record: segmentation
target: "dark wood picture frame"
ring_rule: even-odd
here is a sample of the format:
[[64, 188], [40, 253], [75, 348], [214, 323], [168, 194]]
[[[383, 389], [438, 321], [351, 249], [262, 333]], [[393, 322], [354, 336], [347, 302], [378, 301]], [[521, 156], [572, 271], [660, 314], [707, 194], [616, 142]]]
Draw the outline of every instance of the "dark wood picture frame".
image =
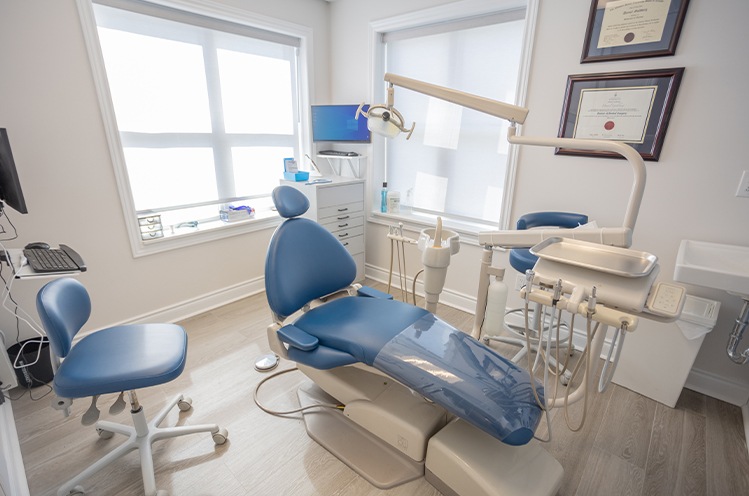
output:
[[648, 26], [642, 27], [648, 21], [631, 18], [637, 14], [631, 15], [626, 22], [617, 24], [617, 28], [611, 28], [611, 40], [603, 47], [599, 48], [599, 44], [605, 12], [605, 6], [610, 0], [592, 0], [581, 59], [581, 63], [674, 55], [688, 6], [690, 0], [671, 0], [664, 23], [657, 28], [663, 27], [660, 39], [647, 42], [637, 42], [639, 35], [647, 35]]
[[[685, 68], [664, 69], [593, 74], [571, 75], [568, 79], [558, 136], [568, 138], [611, 139], [627, 143], [640, 153], [644, 160], [658, 161], [678, 90]], [[616, 154], [608, 152], [587, 151], [564, 148], [557, 148], [555, 154], [622, 158]], [[636, 96], [639, 102], [644, 95], [648, 99], [641, 109], [631, 109], [632, 104], [623, 98], [629, 95]], [[625, 136], [617, 137], [617, 124], [620, 130], [631, 129], [640, 134], [638, 139], [630, 139]], [[611, 99], [599, 108], [590, 105], [598, 95]], [[583, 106], [583, 94], [589, 95], [589, 102]]]

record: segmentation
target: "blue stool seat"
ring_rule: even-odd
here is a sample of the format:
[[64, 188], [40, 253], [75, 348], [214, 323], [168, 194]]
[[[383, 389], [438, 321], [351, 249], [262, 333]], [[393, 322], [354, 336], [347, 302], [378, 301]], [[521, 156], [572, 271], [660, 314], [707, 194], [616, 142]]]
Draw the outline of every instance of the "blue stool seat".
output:
[[181, 327], [171, 324], [140, 324], [114, 327], [90, 334], [74, 346], [55, 374], [53, 386], [57, 395], [67, 398], [77, 398], [144, 388], [168, 382], [178, 377], [185, 367], [186, 359], [187, 335]]

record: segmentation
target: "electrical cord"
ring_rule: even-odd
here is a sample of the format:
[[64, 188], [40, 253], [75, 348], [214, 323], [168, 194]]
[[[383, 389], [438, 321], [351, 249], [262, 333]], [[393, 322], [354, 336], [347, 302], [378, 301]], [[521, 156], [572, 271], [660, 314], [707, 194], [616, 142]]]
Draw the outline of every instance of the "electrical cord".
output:
[[[13, 229], [13, 233], [10, 238], [5, 238], [1, 241], [8, 241], [12, 240], [17, 239], [18, 235], [17, 230], [10, 218], [5, 212], [4, 205], [0, 201], [0, 218], [4, 217], [8, 222]], [[0, 234], [8, 234], [4, 226], [0, 225]]]
[[256, 405], [263, 411], [269, 414], [282, 417], [316, 408], [327, 408], [339, 410], [343, 410], [343, 405], [327, 404], [322, 403], [313, 405], [310, 405], [286, 411], [279, 411], [273, 410], [261, 404], [258, 398], [258, 394], [261, 387], [265, 382], [278, 377], [284, 374], [298, 370], [297, 366], [292, 368], [283, 370], [276, 372], [271, 375], [264, 378], [258, 383], [253, 393], [253, 399]]

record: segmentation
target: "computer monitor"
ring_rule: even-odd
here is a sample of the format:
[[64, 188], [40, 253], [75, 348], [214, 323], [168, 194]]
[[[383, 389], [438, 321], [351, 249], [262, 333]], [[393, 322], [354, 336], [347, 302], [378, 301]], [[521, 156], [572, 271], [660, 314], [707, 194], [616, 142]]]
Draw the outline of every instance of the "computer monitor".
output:
[[[368, 143], [372, 140], [365, 118], [356, 119], [356, 112], [359, 105], [312, 105], [311, 110], [312, 133], [314, 142], [343, 142]], [[366, 105], [362, 108], [366, 112], [370, 106]]]
[[4, 128], [0, 128], [0, 200], [20, 213], [27, 214], [28, 212], [15, 165], [9, 141], [7, 130]]

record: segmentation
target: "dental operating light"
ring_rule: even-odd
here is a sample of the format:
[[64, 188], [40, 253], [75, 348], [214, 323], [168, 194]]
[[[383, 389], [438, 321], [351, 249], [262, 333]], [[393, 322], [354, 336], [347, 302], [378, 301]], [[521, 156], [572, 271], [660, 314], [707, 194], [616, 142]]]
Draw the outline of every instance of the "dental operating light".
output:
[[394, 93], [393, 84], [391, 83], [388, 88], [388, 97], [386, 105], [372, 105], [366, 112], [362, 110], [366, 103], [361, 103], [356, 112], [355, 119], [358, 119], [360, 114], [367, 119], [367, 127], [372, 132], [388, 138], [394, 138], [401, 132], [407, 132], [406, 140], [410, 138], [415, 126], [413, 122], [410, 129], [405, 127], [405, 121], [402, 115], [393, 106]]

